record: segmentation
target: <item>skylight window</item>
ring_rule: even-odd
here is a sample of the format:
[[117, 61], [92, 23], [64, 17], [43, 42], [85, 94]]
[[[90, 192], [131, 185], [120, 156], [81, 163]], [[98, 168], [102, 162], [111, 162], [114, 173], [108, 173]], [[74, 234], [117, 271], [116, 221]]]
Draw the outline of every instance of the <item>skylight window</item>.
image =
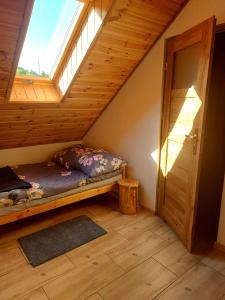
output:
[[80, 15], [84, 5], [82, 2], [74, 0], [35, 0], [34, 6], [27, 33], [21, 54], [17, 70], [17, 75], [21, 75], [52, 78], [54, 74], [53, 74], [62, 56], [75, 25]]

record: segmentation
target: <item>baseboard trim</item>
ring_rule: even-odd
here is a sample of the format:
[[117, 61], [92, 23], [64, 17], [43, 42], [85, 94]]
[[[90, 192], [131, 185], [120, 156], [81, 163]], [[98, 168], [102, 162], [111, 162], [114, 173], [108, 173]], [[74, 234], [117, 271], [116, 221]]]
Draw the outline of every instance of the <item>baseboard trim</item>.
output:
[[146, 206], [141, 203], [139, 203], [139, 207], [140, 207], [150, 212], [151, 214], [156, 215], [156, 212], [151, 209], [150, 208]]
[[214, 248], [223, 252], [225, 252], [225, 246], [218, 242], [215, 242], [214, 244]]

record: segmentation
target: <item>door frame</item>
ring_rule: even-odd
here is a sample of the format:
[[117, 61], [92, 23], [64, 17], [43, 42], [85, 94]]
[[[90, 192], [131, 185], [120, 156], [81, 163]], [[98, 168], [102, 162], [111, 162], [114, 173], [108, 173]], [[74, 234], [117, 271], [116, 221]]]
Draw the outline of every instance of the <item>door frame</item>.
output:
[[221, 24], [216, 25], [216, 30], [215, 28], [216, 33], [225, 32], [225, 23], [221, 23]]
[[[161, 108], [160, 128], [159, 159], [158, 171], [157, 186], [156, 196], [157, 202], [156, 211], [157, 215], [161, 215], [162, 202], [164, 198], [165, 178], [161, 171], [161, 167], [163, 158], [162, 152], [164, 133], [169, 111], [170, 98], [170, 94], [169, 92], [171, 87], [173, 70], [168, 63], [168, 59], [172, 59], [172, 63], [174, 58], [168, 55], [173, 55], [170, 46], [171, 40], [177, 37], [181, 37], [186, 34], [191, 32], [201, 25], [200, 24], [188, 30], [183, 33], [170, 37], [165, 40], [164, 53], [163, 92], [163, 96]], [[195, 158], [199, 157], [199, 161], [196, 161], [197, 171], [195, 175], [194, 193], [192, 201], [192, 207], [190, 219], [192, 220], [192, 226], [193, 227], [189, 226], [188, 231], [189, 241], [187, 241], [186, 246], [189, 251], [192, 251], [194, 233], [195, 231], [195, 222], [197, 203], [197, 199], [199, 183], [199, 172], [201, 163], [202, 149], [203, 140], [201, 138], [198, 147], [198, 152]], [[208, 72], [201, 71], [202, 77], [201, 81], [205, 82], [206, 90], [201, 92], [201, 96], [203, 96], [205, 100], [202, 108], [205, 112], [207, 108], [208, 98], [208, 93], [211, 71], [213, 50], [215, 33], [219, 28], [215, 29], [216, 20], [214, 16], [207, 20], [211, 20], [212, 24], [213, 32], [208, 33], [213, 37], [210, 39], [211, 45], [210, 54], [207, 60], [208, 64], [207, 68]], [[206, 113], [204, 113], [201, 120], [202, 126], [199, 132], [199, 136], [203, 136], [205, 129], [205, 119]], [[204, 70], [205, 66], [199, 67]], [[223, 29], [225, 32], [225, 23]], [[221, 31], [222, 26], [220, 26]]]

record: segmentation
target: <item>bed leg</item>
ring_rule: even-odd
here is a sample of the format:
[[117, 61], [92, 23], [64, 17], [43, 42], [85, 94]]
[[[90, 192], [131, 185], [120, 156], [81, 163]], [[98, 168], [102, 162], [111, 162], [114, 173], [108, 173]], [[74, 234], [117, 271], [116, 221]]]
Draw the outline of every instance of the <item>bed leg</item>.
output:
[[122, 178], [125, 179], [126, 177], [126, 165], [122, 166]]

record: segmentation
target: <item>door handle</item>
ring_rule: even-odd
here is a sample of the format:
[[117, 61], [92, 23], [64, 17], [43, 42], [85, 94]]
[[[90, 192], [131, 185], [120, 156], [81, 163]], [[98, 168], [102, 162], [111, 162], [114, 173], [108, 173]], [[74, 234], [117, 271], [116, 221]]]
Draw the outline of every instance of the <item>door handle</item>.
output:
[[194, 134], [193, 135], [189, 134], [185, 134], [185, 137], [190, 140], [193, 141], [193, 153], [195, 156], [197, 152], [198, 136], [198, 131], [197, 127], [194, 131]]
[[191, 135], [185, 134], [185, 137], [190, 139], [193, 140], [197, 138], [197, 134]]

